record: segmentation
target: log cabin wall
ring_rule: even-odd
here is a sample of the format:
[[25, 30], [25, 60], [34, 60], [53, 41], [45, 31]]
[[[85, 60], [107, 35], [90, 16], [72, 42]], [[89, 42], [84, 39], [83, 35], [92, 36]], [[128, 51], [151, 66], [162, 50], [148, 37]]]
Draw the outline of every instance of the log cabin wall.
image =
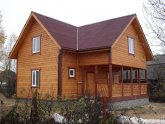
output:
[[[94, 57], [97, 55], [103, 56], [104, 60], [101, 64], [106, 63], [106, 58], [108, 61], [108, 55], [106, 55], [110, 52], [105, 51], [100, 53], [100, 54], [97, 52], [91, 53], [80, 53], [77, 55], [78, 54], [73, 52], [67, 51], [66, 50], [63, 54], [62, 61], [62, 97], [68, 99], [72, 99], [82, 95], [84, 91], [82, 91], [84, 86], [84, 83], [86, 83], [87, 73], [94, 73], [94, 64], [95, 64], [99, 61], [91, 59], [90, 56], [91, 54], [93, 58]], [[99, 65], [101, 66], [98, 66], [98, 74], [99, 72], [98, 79], [98, 83], [103, 86], [98, 88], [101, 90], [104, 90], [103, 84], [107, 84], [108, 79], [107, 78], [107, 66], [103, 65]], [[74, 78], [69, 78], [68, 69], [69, 68], [75, 68], [76, 70], [76, 77]], [[82, 71], [84, 68], [84, 73], [82, 76]], [[93, 66], [91, 66], [87, 64], [91, 64]], [[100, 60], [99, 58], [98, 60]], [[95, 88], [94, 86], [93, 88]], [[87, 59], [88, 58], [90, 59]], [[83, 78], [85, 79], [82, 79]]]
[[[133, 24], [131, 24], [119, 39], [114, 45], [112, 49], [112, 64], [122, 65], [130, 67], [133, 67], [146, 69], [146, 59], [145, 50], [143, 49], [143, 45], [138, 36], [138, 34], [136, 30], [136, 29]], [[135, 54], [133, 55], [129, 54], [128, 49], [128, 40], [127, 38], [129, 37], [133, 38], [135, 42], [134, 41], [135, 45]]]
[[[32, 24], [32, 26], [29, 32], [27, 32], [26, 37], [25, 37], [21, 47], [20, 48], [18, 54], [18, 65], [17, 70], [18, 68], [17, 77], [17, 93], [16, 93], [18, 98], [30, 98], [31, 96], [32, 90], [34, 90], [37, 88], [32, 88], [31, 74], [31, 70], [34, 69], [40, 69], [40, 84], [38, 90], [43, 97], [48, 94], [54, 97], [58, 96], [57, 95], [58, 75], [58, 59], [59, 49], [47, 34], [36, 21]], [[40, 35], [41, 37], [41, 52], [37, 54], [32, 54], [32, 39], [34, 36], [38, 36]]]
[[109, 50], [105, 51], [101, 51], [91, 52], [83, 53], [79, 53], [78, 58], [78, 62], [79, 66], [94, 65], [99, 65], [108, 64], [109, 54]]
[[[73, 99], [77, 98], [77, 95], [79, 91], [78, 90], [78, 83], [81, 83], [82, 79], [81, 78], [81, 68], [80, 68], [77, 66], [78, 62], [77, 53], [66, 51], [63, 53], [62, 62], [62, 97], [65, 99]], [[75, 68], [76, 71], [75, 78], [69, 78], [69, 68]], [[79, 88], [81, 88], [80, 86]]]

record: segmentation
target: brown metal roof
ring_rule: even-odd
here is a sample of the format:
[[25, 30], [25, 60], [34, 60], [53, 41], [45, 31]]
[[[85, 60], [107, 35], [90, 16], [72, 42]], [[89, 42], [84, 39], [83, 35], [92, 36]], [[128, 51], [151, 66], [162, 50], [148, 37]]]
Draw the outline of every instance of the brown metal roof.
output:
[[60, 46], [61, 44], [61, 47], [71, 48], [72, 49], [76, 49], [77, 43], [77, 27], [71, 25], [54, 19], [37, 13], [33, 12], [37, 17], [43, 25], [53, 37], [59, 44]]
[[153, 56], [147, 41], [145, 37], [139, 22], [135, 14], [130, 15], [117, 18], [100, 22], [83, 26], [78, 27], [62, 22], [46, 16], [33, 12], [32, 12], [27, 21], [18, 39], [11, 52], [9, 56], [10, 58], [15, 59], [17, 58], [19, 48], [21, 45], [26, 35], [34, 21], [36, 21], [39, 23], [55, 42], [58, 46], [59, 48], [63, 47], [62, 48], [74, 50], [80, 52], [78, 51], [91, 50], [102, 49], [109, 48], [115, 44], [118, 40], [122, 34], [127, 28], [129, 25], [134, 23], [136, 24], [135, 28], [139, 33], [139, 37], [144, 44], [143, 46], [146, 51], [147, 60], [153, 60]]
[[131, 15], [127, 16], [114, 19], [108, 20], [101, 22], [80, 27], [79, 30], [79, 50], [84, 49], [94, 48], [105, 47], [111, 47], [118, 37], [129, 23], [133, 17], [135, 15]]
[[33, 12], [40, 21], [48, 31], [61, 46], [61, 47], [66, 48], [77, 50], [83, 50], [87, 49], [100, 48], [111, 47], [116, 40], [125, 28], [129, 23], [135, 14], [122, 17], [114, 19], [104, 21], [96, 23], [83, 26], [79, 27], [74, 26], [57, 20], [51, 18], [37, 13]]

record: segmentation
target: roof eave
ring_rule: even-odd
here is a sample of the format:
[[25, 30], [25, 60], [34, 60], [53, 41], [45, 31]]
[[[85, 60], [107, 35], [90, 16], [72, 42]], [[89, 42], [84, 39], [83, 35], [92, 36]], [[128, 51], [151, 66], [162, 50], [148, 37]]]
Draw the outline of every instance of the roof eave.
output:
[[28, 19], [25, 24], [18, 38], [11, 51], [9, 55], [9, 58], [12, 59], [17, 59], [17, 55], [18, 49], [17, 49], [19, 41], [21, 40], [22, 36], [26, 29], [26, 28], [31, 20], [32, 20], [32, 11], [31, 13], [28, 18]]

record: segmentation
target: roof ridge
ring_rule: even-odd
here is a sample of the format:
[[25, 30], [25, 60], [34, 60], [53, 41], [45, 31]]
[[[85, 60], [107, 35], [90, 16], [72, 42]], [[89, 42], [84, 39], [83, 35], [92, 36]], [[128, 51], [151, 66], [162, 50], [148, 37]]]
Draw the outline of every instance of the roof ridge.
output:
[[76, 26], [63, 21], [56, 19], [55, 19], [52, 17], [47, 16], [39, 13], [37, 12], [31, 11], [31, 13], [38, 14], [38, 15], [43, 16], [50, 19], [57, 21], [61, 23], [66, 24], [70, 26], [72, 26], [76, 28], [80, 28], [85, 26], [94, 25], [92, 24], [97, 24], [105, 22], [112, 20], [114, 20], [124, 18], [130, 16], [136, 16], [136, 13], [123, 16], [116, 17], [111, 19], [107, 19], [102, 21], [98, 21], [93, 23], [86, 24], [81, 26]]

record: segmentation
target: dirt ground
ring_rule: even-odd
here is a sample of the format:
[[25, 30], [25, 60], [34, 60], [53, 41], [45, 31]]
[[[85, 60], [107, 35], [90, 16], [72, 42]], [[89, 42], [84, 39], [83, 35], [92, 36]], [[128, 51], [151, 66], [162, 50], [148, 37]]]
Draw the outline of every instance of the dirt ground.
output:
[[[9, 112], [10, 112], [15, 103], [15, 100], [16, 99], [12, 98], [9, 99], [4, 96], [2, 96], [4, 95], [0, 93], [0, 118]], [[4, 104], [1, 103], [2, 101], [3, 103]]]
[[[122, 114], [126, 116], [133, 117], [139, 117], [145, 119], [158, 119], [165, 120], [165, 103], [154, 103], [150, 102], [149, 104], [144, 106], [132, 108], [133, 109], [126, 109], [114, 112], [117, 114]], [[13, 105], [14, 107], [15, 101], [15, 99], [13, 98], [9, 99], [5, 97], [0, 93], [0, 101], [2, 100], [4, 104], [0, 104], [0, 117], [2, 113], [8, 113], [11, 109]]]
[[137, 117], [145, 119], [154, 119], [165, 120], [165, 103], [154, 103], [150, 102], [149, 104], [144, 106], [132, 108], [131, 109], [127, 109], [121, 110], [116, 112], [116, 114], [121, 114], [125, 116], [133, 117]]

